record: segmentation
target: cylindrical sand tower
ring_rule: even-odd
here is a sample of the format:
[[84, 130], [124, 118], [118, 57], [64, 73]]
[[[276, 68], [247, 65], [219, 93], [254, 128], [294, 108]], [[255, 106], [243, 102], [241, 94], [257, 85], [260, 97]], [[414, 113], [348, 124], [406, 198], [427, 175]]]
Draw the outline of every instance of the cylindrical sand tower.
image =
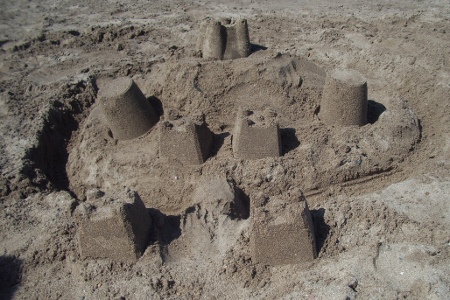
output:
[[153, 125], [157, 123], [158, 118], [153, 108], [134, 81], [127, 77], [122, 77], [111, 82], [107, 89], [100, 89], [99, 94], [100, 105], [112, 131], [114, 138], [121, 140], [129, 140], [140, 136], [150, 130]]
[[203, 58], [211, 59], [222, 60], [225, 50], [225, 46], [223, 30], [221, 23], [217, 21], [210, 21], [206, 26], [206, 30], [203, 48]]
[[235, 27], [236, 33], [236, 43], [237, 43], [236, 47], [238, 54], [239, 52], [239, 57], [248, 57], [250, 54], [251, 50], [250, 39], [248, 29], [247, 20], [245, 19], [241, 19], [236, 21]]
[[326, 78], [321, 103], [319, 117], [326, 125], [357, 125], [361, 126], [367, 124], [367, 109], [368, 105], [367, 94], [367, 82], [363, 75], [354, 70], [346, 70], [338, 69], [329, 73]]

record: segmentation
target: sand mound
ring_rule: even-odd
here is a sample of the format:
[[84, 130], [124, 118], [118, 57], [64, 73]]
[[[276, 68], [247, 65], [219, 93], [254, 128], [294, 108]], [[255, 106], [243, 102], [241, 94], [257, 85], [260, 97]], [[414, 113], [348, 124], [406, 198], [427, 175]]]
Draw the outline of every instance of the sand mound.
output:
[[[155, 108], [161, 102], [163, 111], [160, 122], [165, 119], [204, 116], [207, 125], [214, 134], [213, 150], [209, 159], [202, 165], [193, 166], [180, 163], [168, 163], [165, 153], [161, 153], [158, 125], [144, 136], [128, 141], [114, 139], [102, 112], [97, 105], [93, 106], [87, 119], [81, 123], [76, 139], [71, 144], [67, 170], [71, 188], [81, 200], [85, 198], [85, 190], [93, 188], [112, 191], [127, 187], [135, 189], [148, 207], [156, 208], [167, 213], [177, 213], [194, 204], [193, 193], [198, 182], [205, 178], [223, 175], [236, 182], [251, 197], [261, 192], [272, 194], [298, 186], [307, 194], [337, 184], [352, 184], [352, 181], [394, 170], [419, 140], [420, 136], [417, 119], [413, 111], [403, 102], [398, 99], [377, 99], [383, 103], [371, 101], [369, 108], [372, 123], [365, 126], [324, 126], [316, 115], [319, 108], [325, 73], [305, 59], [288, 56], [272, 56], [262, 53], [248, 59], [206, 62], [195, 59], [181, 60], [164, 64], [159, 68], [167, 71], [159, 75], [165, 78], [160, 95], [146, 95]], [[283, 156], [249, 161], [235, 158], [231, 150], [234, 127], [238, 110], [243, 106], [266, 111], [279, 122]], [[108, 88], [108, 81], [103, 81], [100, 90]], [[185, 147], [180, 139], [179, 150], [181, 155]], [[143, 81], [143, 85], [151, 85], [154, 83]], [[383, 106], [383, 111], [376, 110]]]

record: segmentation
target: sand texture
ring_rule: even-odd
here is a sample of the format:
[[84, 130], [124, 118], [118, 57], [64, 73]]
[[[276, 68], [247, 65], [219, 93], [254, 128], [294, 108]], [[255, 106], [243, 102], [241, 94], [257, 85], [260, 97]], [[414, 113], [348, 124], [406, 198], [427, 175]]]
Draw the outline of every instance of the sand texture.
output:
[[450, 299], [450, 3], [441, 0], [421, 1], [248, 1], [127, 1], [19, 0], [0, 3], [0, 299]]

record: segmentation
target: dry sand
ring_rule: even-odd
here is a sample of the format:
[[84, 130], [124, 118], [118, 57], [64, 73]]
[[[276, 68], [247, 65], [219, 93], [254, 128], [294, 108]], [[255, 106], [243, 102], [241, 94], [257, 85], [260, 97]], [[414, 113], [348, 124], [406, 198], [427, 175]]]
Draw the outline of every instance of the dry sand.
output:
[[[446, 1], [305, 1], [169, 1], [18, 1], [0, 4], [0, 173], [0, 299], [423, 299], [450, 299], [450, 61], [450, 4]], [[204, 121], [215, 135], [211, 157], [203, 164], [190, 165], [164, 155], [159, 146], [160, 122], [145, 134], [133, 140], [115, 140], [96, 97], [113, 79], [124, 76], [132, 78], [153, 106], [161, 121], [185, 118]], [[83, 258], [79, 250], [80, 217], [94, 208], [99, 199], [111, 199], [129, 189], [137, 192], [152, 216], [153, 232], [149, 246], [136, 262]], [[254, 261], [251, 250], [252, 206], [297, 190], [304, 193], [313, 217], [318, 255], [315, 260], [301, 264], [267, 266]], [[320, 102], [326, 74], [337, 68], [355, 69], [367, 79], [369, 106], [367, 126], [325, 126], [320, 120]], [[239, 107], [262, 112], [280, 125], [282, 156], [255, 160], [236, 159], [233, 155], [233, 131]], [[247, 18], [253, 53], [247, 58], [219, 61], [200, 59], [196, 46], [204, 18], [220, 19], [227, 17]], [[245, 207], [233, 217], [228, 213], [233, 189]]]

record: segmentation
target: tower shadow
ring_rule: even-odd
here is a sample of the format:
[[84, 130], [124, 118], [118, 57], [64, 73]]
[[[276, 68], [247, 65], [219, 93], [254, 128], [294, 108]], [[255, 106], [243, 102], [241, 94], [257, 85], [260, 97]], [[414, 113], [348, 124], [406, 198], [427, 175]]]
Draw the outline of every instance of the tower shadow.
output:
[[153, 229], [152, 232], [151, 241], [158, 241], [162, 246], [166, 246], [176, 239], [181, 236], [180, 220], [181, 218], [180, 216], [166, 215], [157, 209], [152, 208], [148, 208], [147, 211], [150, 215], [152, 219], [152, 225]]
[[251, 53], [255, 53], [255, 52], [267, 50], [268, 48], [262, 45], [256, 44], [251, 43], [250, 46]]
[[0, 256], [0, 299], [10, 300], [14, 299], [14, 295], [18, 288], [20, 284], [22, 275], [22, 261], [14, 256]]
[[281, 128], [280, 131], [282, 147], [282, 153], [283, 155], [295, 149], [300, 145], [300, 141], [298, 139], [296, 135], [296, 130], [293, 128]]
[[316, 243], [317, 253], [320, 253], [323, 247], [328, 236], [330, 230], [330, 226], [325, 222], [324, 217], [325, 213], [325, 209], [323, 208], [318, 208], [320, 209], [315, 209], [310, 211], [313, 219], [315, 232]]
[[386, 111], [386, 107], [382, 104], [373, 100], [368, 100], [368, 109], [367, 118], [369, 123], [372, 124], [373, 124], [378, 121], [379, 118], [381, 114], [385, 111]]

